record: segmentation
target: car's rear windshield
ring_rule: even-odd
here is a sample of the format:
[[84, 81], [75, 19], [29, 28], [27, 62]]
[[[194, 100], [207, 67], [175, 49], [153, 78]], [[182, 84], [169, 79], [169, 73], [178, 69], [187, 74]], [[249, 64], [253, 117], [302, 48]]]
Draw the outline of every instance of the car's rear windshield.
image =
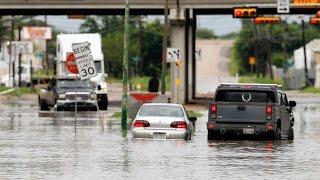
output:
[[232, 102], [267, 102], [265, 103], [271, 102], [275, 103], [276, 102], [275, 93], [272, 91], [264, 91], [246, 90], [218, 90], [215, 97], [215, 101]]
[[145, 105], [147, 106], [143, 106], [139, 114], [141, 116], [162, 116], [177, 117], [181, 117], [185, 116], [183, 114], [182, 108], [178, 106], [174, 106], [158, 105]]

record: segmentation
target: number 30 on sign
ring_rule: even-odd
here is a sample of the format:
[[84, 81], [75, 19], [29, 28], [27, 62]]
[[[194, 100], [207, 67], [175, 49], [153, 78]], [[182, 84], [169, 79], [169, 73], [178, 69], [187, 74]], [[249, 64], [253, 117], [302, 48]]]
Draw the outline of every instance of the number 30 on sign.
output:
[[94, 58], [90, 55], [91, 56], [87, 56], [80, 58], [76, 59], [78, 69], [80, 74], [80, 77], [82, 80], [87, 79], [91, 79], [89, 78], [97, 76], [97, 74], [95, 66], [93, 59]]

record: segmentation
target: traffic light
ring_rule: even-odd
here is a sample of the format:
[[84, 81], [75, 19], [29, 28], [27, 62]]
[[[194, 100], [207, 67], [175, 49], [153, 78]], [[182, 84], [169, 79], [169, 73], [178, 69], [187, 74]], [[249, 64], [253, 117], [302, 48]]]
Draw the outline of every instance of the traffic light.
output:
[[257, 8], [255, 7], [236, 7], [232, 10], [234, 11], [233, 16], [235, 18], [253, 18], [257, 17]]
[[279, 16], [271, 16], [269, 17], [258, 17], [254, 19], [254, 23], [257, 24], [276, 24], [280, 23], [281, 20]]
[[309, 21], [310, 24], [313, 25], [320, 25], [320, 17], [311, 17]]

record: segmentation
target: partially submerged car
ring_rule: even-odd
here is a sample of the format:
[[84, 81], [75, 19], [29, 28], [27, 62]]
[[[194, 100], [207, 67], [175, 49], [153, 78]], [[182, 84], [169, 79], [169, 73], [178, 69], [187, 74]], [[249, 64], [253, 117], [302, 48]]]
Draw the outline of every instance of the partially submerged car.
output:
[[159, 103], [147, 103], [142, 105], [137, 115], [132, 124], [132, 128], [131, 129], [133, 138], [143, 138], [166, 139], [183, 139], [190, 140], [195, 128], [195, 121], [198, 119], [195, 117], [188, 117], [187, 112], [181, 104]]
[[286, 94], [282, 90], [280, 86], [275, 84], [255, 84], [228, 83], [224, 84], [220, 84], [216, 91], [214, 99], [209, 108], [209, 113], [207, 125], [208, 135], [208, 140], [224, 139], [243, 135], [250, 136], [264, 136], [271, 139], [280, 139], [285, 138], [291, 140], [294, 138], [294, 133], [293, 129], [294, 121], [292, 110], [296, 105], [295, 101], [288, 101]]
[[70, 109], [75, 109], [76, 98], [77, 96], [77, 108], [85, 110], [96, 110], [96, 103], [95, 96], [90, 80], [77, 80], [70, 78], [62, 77], [58, 77], [52, 79], [49, 83], [47, 88], [42, 88], [39, 93], [38, 99], [39, 105], [41, 110], [49, 110], [50, 108], [55, 106], [58, 111]]

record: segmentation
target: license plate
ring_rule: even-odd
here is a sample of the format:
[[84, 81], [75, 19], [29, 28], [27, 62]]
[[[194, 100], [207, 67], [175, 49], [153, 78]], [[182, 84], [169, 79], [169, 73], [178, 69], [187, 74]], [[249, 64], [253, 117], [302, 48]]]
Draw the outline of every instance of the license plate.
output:
[[82, 97], [77, 97], [77, 101], [81, 101], [82, 99]]
[[254, 129], [252, 128], [244, 128], [243, 130], [243, 134], [254, 134]]
[[153, 136], [154, 139], [166, 139], [166, 134], [164, 133], [154, 133]]

